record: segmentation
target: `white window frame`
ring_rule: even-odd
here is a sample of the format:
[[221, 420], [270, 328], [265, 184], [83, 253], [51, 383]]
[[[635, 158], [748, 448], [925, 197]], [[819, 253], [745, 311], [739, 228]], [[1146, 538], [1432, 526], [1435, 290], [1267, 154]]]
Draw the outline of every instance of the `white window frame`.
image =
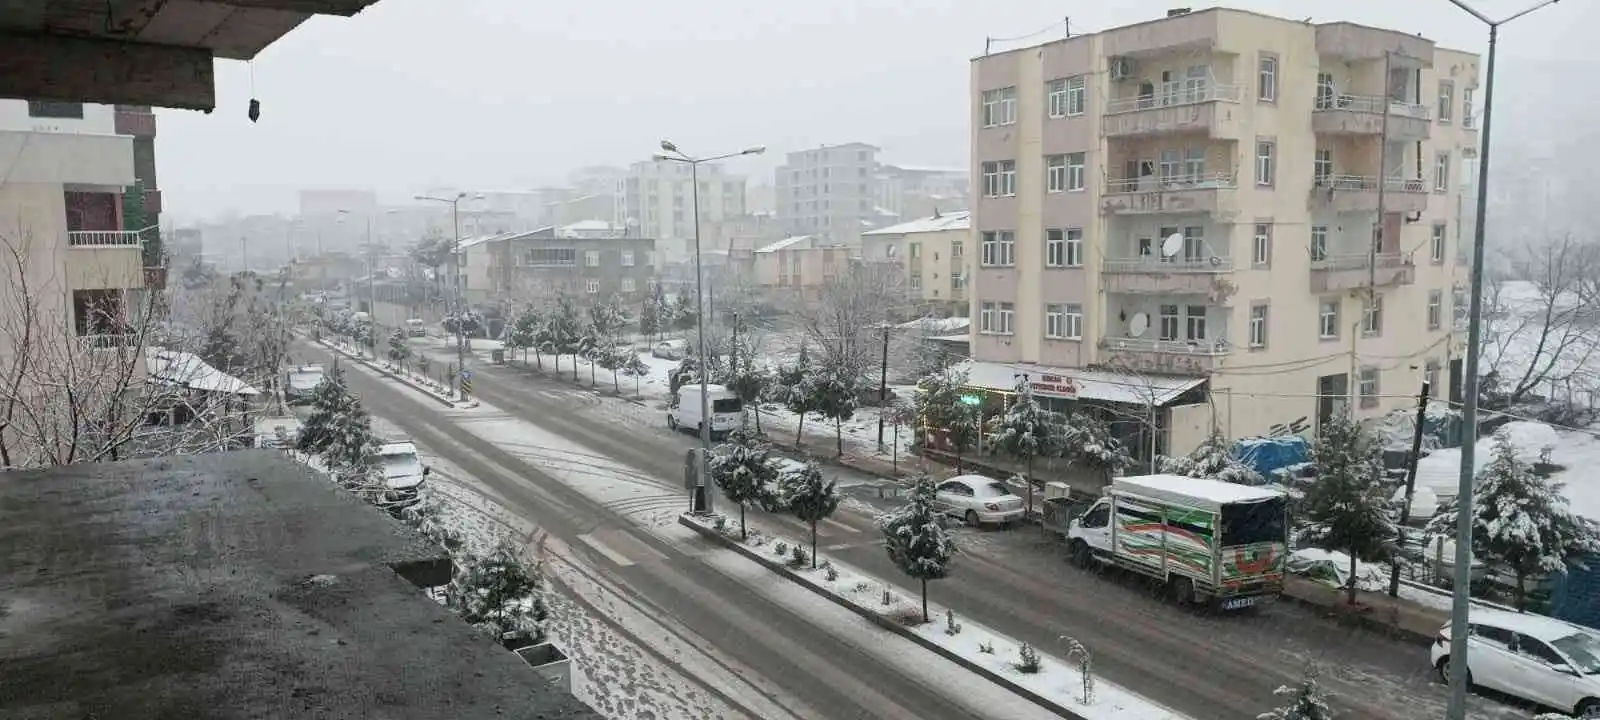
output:
[[1276, 102], [1277, 94], [1278, 57], [1274, 54], [1268, 53], [1260, 53], [1258, 61], [1258, 101], [1265, 102]]
[[1015, 308], [1014, 303], [1001, 301], [998, 305], [998, 310], [997, 317], [999, 324], [999, 334], [1010, 335], [1014, 334], [1015, 312]]
[[1360, 407], [1367, 408], [1377, 406], [1379, 402], [1380, 385], [1381, 375], [1378, 368], [1374, 366], [1363, 366], [1358, 371], [1358, 381], [1357, 385]]
[[1066, 97], [1066, 115], [1071, 116], [1082, 116], [1086, 111], [1087, 92], [1086, 87], [1086, 77], [1082, 75], [1067, 78]]
[[1266, 348], [1268, 341], [1268, 325], [1270, 317], [1270, 306], [1265, 303], [1257, 303], [1250, 306], [1248, 334], [1249, 348]]
[[1383, 329], [1383, 316], [1384, 304], [1382, 295], [1374, 295], [1369, 298], [1363, 299], [1362, 308], [1362, 322], [1361, 329], [1363, 336], [1381, 336]]
[[1443, 290], [1433, 290], [1429, 292], [1426, 314], [1427, 330], [1439, 330], [1442, 326], [1443, 294]]
[[1046, 189], [1048, 193], [1057, 193], [1065, 191], [1067, 186], [1067, 176], [1066, 155], [1062, 154], [1047, 155], [1045, 159], [1046, 171]]
[[982, 334], [996, 334], [995, 327], [997, 304], [991, 300], [980, 303], [979, 321], [979, 332]]
[[982, 188], [985, 197], [994, 198], [999, 196], [999, 161], [988, 161], [981, 164], [981, 175], [983, 184]]
[[1158, 339], [1165, 341], [1178, 341], [1182, 329], [1182, 312], [1180, 306], [1173, 304], [1163, 304], [1158, 307]]
[[1432, 225], [1430, 241], [1430, 259], [1435, 264], [1442, 264], [1446, 255], [1447, 241], [1447, 223], [1436, 223]]
[[1004, 160], [998, 162], [999, 176], [999, 186], [1000, 196], [1009, 197], [1016, 195], [1016, 162], [1013, 160]]
[[1066, 116], [1067, 78], [1058, 78], [1047, 83], [1047, 113], [1049, 118], [1061, 118]]
[[635, 256], [633, 250], [622, 250], [620, 255], [621, 261], [621, 265], [625, 267], [632, 267], [635, 263]]
[[980, 264], [985, 267], [1014, 267], [1015, 238], [1014, 231], [1003, 230], [980, 232]]
[[1184, 310], [1184, 338], [1189, 341], [1202, 341], [1208, 338], [1208, 326], [1207, 307], [1202, 305], [1185, 305]]
[[1309, 256], [1312, 262], [1322, 262], [1328, 260], [1328, 226], [1315, 225], [1310, 228]]
[[1439, 124], [1451, 124], [1453, 119], [1454, 99], [1454, 80], [1440, 79], [1438, 83], [1438, 94], [1437, 111]]
[[1332, 177], [1334, 173], [1334, 166], [1331, 148], [1318, 148], [1314, 151], [1313, 172], [1314, 185], [1321, 186], [1326, 184]]
[[1439, 379], [1441, 371], [1441, 364], [1439, 360], [1435, 358], [1430, 358], [1425, 361], [1424, 370], [1424, 381], [1428, 384], [1430, 397], [1437, 397], [1439, 394]]
[[911, 290], [922, 290], [922, 277], [920, 273], [915, 273], [909, 276], [909, 285]]
[[600, 250], [587, 250], [584, 252], [585, 264], [586, 267], [599, 267], [600, 261]]
[[1083, 257], [1084, 253], [1083, 242], [1083, 228], [1066, 228], [1065, 233], [1065, 267], [1074, 268], [1083, 266]]
[[636, 284], [634, 278], [630, 277], [625, 277], [621, 279], [620, 284], [621, 292], [628, 293], [636, 292]]
[[1050, 268], [1058, 268], [1065, 267], [1065, 230], [1057, 228], [1048, 228], [1045, 232], [1046, 236], [1045, 247], [1045, 267]]
[[1451, 152], [1445, 151], [1443, 152], [1436, 152], [1434, 170], [1434, 191], [1439, 193], [1448, 192], [1450, 185]]
[[600, 283], [598, 279], [587, 279], [586, 286], [586, 292], [589, 294], [598, 294]]
[[1254, 228], [1252, 250], [1252, 265], [1258, 268], [1267, 268], [1271, 267], [1272, 251], [1273, 224], [1269, 222], [1256, 222]]
[[1046, 321], [1045, 336], [1050, 339], [1057, 340], [1082, 340], [1082, 322], [1083, 316], [1081, 304], [1073, 303], [1046, 304]]
[[982, 98], [982, 117], [983, 127], [988, 128], [1014, 124], [1016, 120], [1017, 101], [1016, 86], [1011, 86], [984, 91]]
[[1326, 340], [1334, 340], [1340, 337], [1340, 320], [1341, 302], [1337, 299], [1332, 300], [1322, 300], [1319, 304], [1319, 339]]
[[1276, 142], [1269, 140], [1257, 139], [1255, 146], [1255, 184], [1260, 187], [1273, 187], [1275, 183], [1275, 173], [1276, 167], [1275, 158]]
[[1085, 188], [1086, 152], [1077, 152], [1065, 154], [1066, 170], [1066, 189], [1070, 192], [1082, 192]]

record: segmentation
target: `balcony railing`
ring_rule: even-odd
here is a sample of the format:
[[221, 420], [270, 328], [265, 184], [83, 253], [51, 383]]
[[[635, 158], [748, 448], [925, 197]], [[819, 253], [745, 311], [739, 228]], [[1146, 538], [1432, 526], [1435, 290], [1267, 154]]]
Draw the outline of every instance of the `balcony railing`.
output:
[[1107, 105], [1106, 114], [1120, 114], [1155, 109], [1193, 105], [1214, 101], [1239, 102], [1243, 94], [1242, 86], [1237, 84], [1207, 84], [1206, 86], [1189, 89], [1178, 89], [1168, 92], [1163, 92], [1152, 95], [1113, 99]]
[[1164, 192], [1215, 189], [1233, 189], [1237, 187], [1236, 174], [1231, 172], [1215, 172], [1190, 175], [1120, 179], [1107, 181], [1106, 194], [1121, 194], [1147, 192]]
[[1169, 340], [1145, 338], [1117, 337], [1105, 337], [1101, 345], [1107, 349], [1129, 352], [1142, 352], [1168, 354], [1211, 356], [1223, 355], [1230, 352], [1231, 347], [1226, 341], [1205, 339], [1195, 340]]
[[[1375, 176], [1347, 175], [1314, 176], [1313, 185], [1319, 188], [1329, 188], [1342, 191], [1360, 191], [1377, 192], [1380, 180]], [[1391, 192], [1424, 193], [1428, 191], [1424, 179], [1391, 177], [1385, 181], [1387, 190]]]
[[128, 333], [124, 334], [91, 334], [78, 336], [78, 341], [86, 348], [99, 350], [132, 347], [137, 344], [138, 338], [137, 334]]
[[[1325, 256], [1319, 259], [1314, 257], [1311, 262], [1311, 269], [1315, 271], [1345, 271], [1366, 269], [1371, 255], [1364, 253], [1357, 254], [1344, 254]], [[1395, 253], [1381, 253], [1375, 256], [1376, 263], [1373, 267], [1382, 268], [1399, 267], [1410, 263], [1410, 258], [1407, 254]]]
[[80, 248], [115, 247], [142, 247], [143, 241], [143, 231], [133, 230], [124, 230], [110, 231], [95, 230], [91, 231], [71, 231], [67, 233], [69, 247]]
[[[1380, 96], [1372, 96], [1340, 94], [1342, 95], [1324, 96], [1317, 98], [1314, 110], [1318, 112], [1339, 111], [1380, 114], [1384, 113], [1385, 99]], [[1388, 104], [1390, 114], [1427, 121], [1431, 119], [1431, 109], [1426, 105], [1390, 100]]]
[[1212, 256], [1204, 258], [1182, 258], [1158, 259], [1153, 257], [1131, 258], [1108, 258], [1103, 261], [1102, 272], [1114, 274], [1137, 273], [1211, 273], [1232, 271], [1234, 260], [1230, 257]]

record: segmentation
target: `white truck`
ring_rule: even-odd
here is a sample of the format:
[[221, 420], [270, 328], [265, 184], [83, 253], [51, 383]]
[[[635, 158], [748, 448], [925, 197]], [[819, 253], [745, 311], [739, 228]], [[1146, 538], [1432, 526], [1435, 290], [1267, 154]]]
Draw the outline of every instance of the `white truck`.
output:
[[1081, 567], [1114, 566], [1161, 581], [1180, 604], [1213, 603], [1223, 610], [1241, 609], [1274, 599], [1282, 590], [1288, 547], [1287, 497], [1279, 490], [1171, 475], [1150, 475], [1115, 478], [1102, 497], [1069, 524], [1066, 535], [1072, 559]]

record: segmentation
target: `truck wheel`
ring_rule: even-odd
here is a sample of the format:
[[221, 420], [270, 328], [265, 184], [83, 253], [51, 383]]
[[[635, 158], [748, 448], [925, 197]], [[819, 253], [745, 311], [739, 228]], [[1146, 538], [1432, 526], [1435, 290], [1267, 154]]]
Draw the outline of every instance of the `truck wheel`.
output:
[[1070, 548], [1070, 554], [1073, 562], [1077, 567], [1085, 569], [1091, 569], [1093, 564], [1093, 558], [1092, 551], [1085, 541], [1081, 540], [1074, 540]]
[[1175, 602], [1181, 606], [1187, 606], [1193, 603], [1195, 599], [1195, 595], [1193, 581], [1189, 578], [1175, 575], [1168, 578], [1168, 590]]

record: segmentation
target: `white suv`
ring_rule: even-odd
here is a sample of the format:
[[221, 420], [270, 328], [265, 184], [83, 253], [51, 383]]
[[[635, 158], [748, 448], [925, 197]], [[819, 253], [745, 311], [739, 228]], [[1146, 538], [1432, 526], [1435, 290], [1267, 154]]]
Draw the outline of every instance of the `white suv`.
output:
[[[1468, 658], [1468, 680], [1470, 684], [1501, 692], [1583, 718], [1600, 718], [1600, 637], [1594, 631], [1545, 616], [1473, 607], [1469, 619]], [[1432, 664], [1447, 683], [1450, 670], [1450, 626], [1446, 625], [1437, 635], [1430, 654]]]

